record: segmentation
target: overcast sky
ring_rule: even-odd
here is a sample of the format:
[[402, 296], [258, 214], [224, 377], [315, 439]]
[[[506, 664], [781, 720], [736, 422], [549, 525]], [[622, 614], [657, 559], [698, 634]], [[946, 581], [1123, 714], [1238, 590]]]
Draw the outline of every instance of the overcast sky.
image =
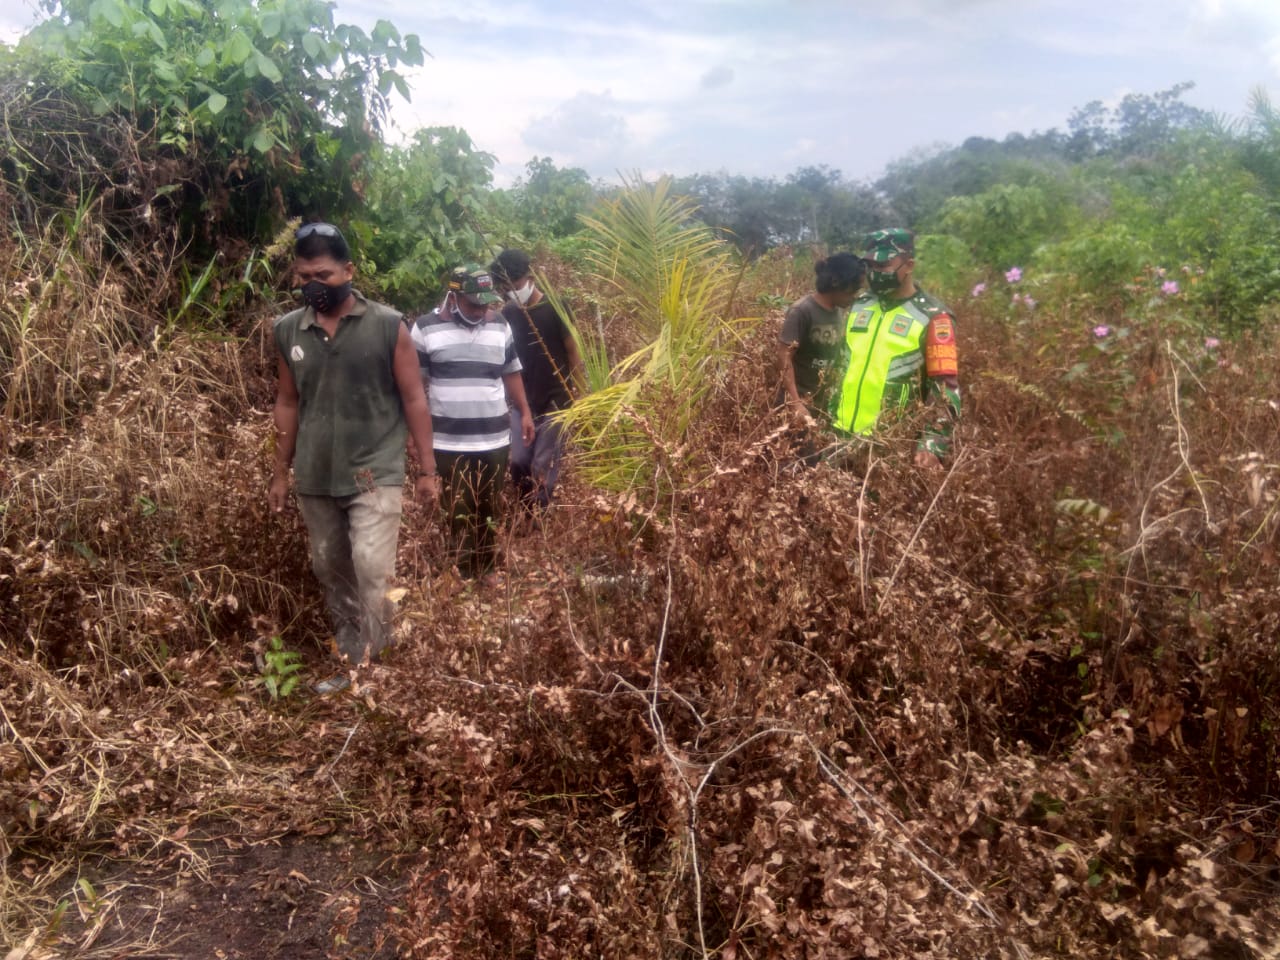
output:
[[[479, 148], [496, 155], [496, 181], [508, 184], [535, 154], [612, 181], [619, 172], [726, 172], [780, 177], [804, 165], [826, 164], [855, 179], [873, 179], [891, 161], [932, 145], [1057, 127], [1065, 130], [1071, 110], [1097, 99], [1112, 105], [1128, 92], [1153, 93], [1185, 80], [1196, 83], [1185, 102], [1235, 118], [1246, 114], [1250, 90], [1261, 85], [1280, 105], [1280, 0], [895, 0], [874, 5], [847, 0], [632, 0], [628, 4], [583, 0], [338, 0], [336, 18], [369, 28], [380, 17], [419, 35], [432, 57], [411, 75], [412, 103], [396, 102], [392, 114], [401, 135], [420, 126], [451, 125], [465, 127]], [[0, 19], [9, 35], [34, 19], [33, 0], [10, 1]]]

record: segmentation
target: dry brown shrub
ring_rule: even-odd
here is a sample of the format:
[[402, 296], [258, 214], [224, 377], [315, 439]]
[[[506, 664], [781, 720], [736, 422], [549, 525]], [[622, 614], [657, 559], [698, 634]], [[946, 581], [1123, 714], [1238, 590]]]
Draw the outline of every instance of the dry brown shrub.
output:
[[[1174, 538], [1143, 530], [1186, 500], [1137, 507], [1119, 503], [1116, 521], [1061, 508], [1067, 493], [1109, 504], [1126, 488], [1151, 494], [1152, 476], [1202, 458], [1196, 431], [1214, 434], [1207, 453], [1219, 458], [1220, 430], [1187, 425], [1171, 372], [1127, 409], [1070, 392], [1034, 358], [983, 350], [983, 318], [974, 320], [968, 417], [946, 484], [909, 466], [910, 435], [888, 439], [862, 473], [792, 467], [778, 420], [763, 407], [770, 390], [768, 332], [753, 345], [712, 413], [665, 461], [700, 479], [670, 502], [654, 503], [641, 492], [611, 506], [583, 493], [564, 505], [541, 546], [540, 567], [584, 573], [559, 585], [563, 606], [530, 583], [514, 609], [540, 598], [539, 616], [448, 624], [448, 650], [498, 623], [523, 625], [493, 640], [481, 674], [475, 657], [442, 657], [429, 670], [471, 675], [461, 688], [469, 719], [524, 710], [539, 722], [485, 728], [485, 790], [453, 843], [435, 843], [401, 922], [401, 939], [421, 956], [574, 956], [556, 932], [606, 925], [632, 944], [632, 921], [596, 894], [611, 883], [606, 869], [578, 871], [571, 919], [556, 910], [565, 864], [586, 864], [579, 839], [604, 847], [618, 808], [634, 832], [607, 863], [658, 896], [636, 902], [665, 955], [826, 956], [1265, 955], [1276, 919], [1257, 833], [1274, 842], [1276, 811], [1259, 779], [1253, 746], [1218, 714], [1213, 759], [1174, 730], [1195, 707], [1177, 691], [1214, 689], [1234, 705], [1241, 679], [1227, 650], [1178, 650], [1169, 672], [1139, 689], [1124, 673], [1151, 655], [1133, 630], [1168, 615], [1145, 592], [1191, 591], [1219, 571], [1184, 551], [1195, 522]], [[1204, 621], [1271, 603], [1242, 581]], [[1129, 446], [1099, 443], [1106, 421], [1123, 425], [1135, 439]], [[1272, 538], [1263, 495], [1249, 530]], [[1271, 724], [1275, 700], [1264, 691], [1248, 702]], [[1146, 554], [1141, 583], [1128, 562], [1142, 536]], [[549, 688], [525, 679], [540, 661], [556, 679]], [[1190, 442], [1169, 445], [1169, 424], [1182, 418]], [[660, 857], [632, 867], [639, 842]], [[422, 688], [409, 664], [399, 675]]]
[[[268, 345], [261, 326], [239, 346], [179, 337], [168, 351], [122, 350], [108, 389], [84, 408], [74, 431], [34, 430], [4, 460], [0, 581], [4, 936], [20, 943], [71, 890], [77, 861], [105, 853], [149, 863], [200, 856], [180, 833], [188, 824], [233, 818], [248, 836], [342, 829], [418, 851], [419, 863], [390, 923], [405, 955], [421, 957], [1048, 957], [1266, 956], [1275, 949], [1277, 844], [1276, 483], [1277, 351], [1267, 335], [1207, 358], [1175, 330], [1145, 330], [1128, 356], [1094, 357], [1088, 338], [1061, 333], [1052, 350], [980, 314], [964, 324], [966, 414], [955, 459], [942, 476], [911, 466], [913, 425], [905, 422], [851, 468], [797, 466], [788, 426], [771, 409], [774, 329], [757, 328], [705, 414], [676, 449], [662, 449], [663, 491], [607, 498], [567, 480], [561, 501], [537, 533], [505, 532], [508, 592], [462, 591], [445, 573], [434, 523], [411, 512], [402, 542], [404, 636], [391, 661], [343, 700], [270, 704], [253, 685], [252, 644], [278, 628], [295, 649], [321, 633], [299, 522], [266, 513]], [[1095, 365], [1090, 390], [1062, 377], [1081, 358]]]

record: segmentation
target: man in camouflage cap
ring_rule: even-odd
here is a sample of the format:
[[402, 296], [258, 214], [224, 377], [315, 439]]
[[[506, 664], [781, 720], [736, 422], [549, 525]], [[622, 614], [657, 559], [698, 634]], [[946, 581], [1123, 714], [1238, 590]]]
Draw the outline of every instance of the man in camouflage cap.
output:
[[518, 411], [521, 436], [531, 445], [535, 432], [521, 377], [522, 368], [508, 323], [494, 307], [502, 302], [488, 269], [468, 263], [453, 270], [447, 280], [445, 298], [439, 307], [415, 321], [411, 337], [418, 354], [421, 375], [431, 404], [435, 459], [444, 484], [443, 497], [460, 575], [490, 585], [497, 583], [495, 527], [499, 518], [500, 492], [508, 461], [510, 437], [509, 405]]
[[847, 365], [832, 406], [833, 424], [840, 433], [868, 436], [882, 416], [920, 400], [936, 411], [919, 438], [915, 460], [921, 466], [937, 466], [949, 451], [951, 430], [961, 410], [954, 322], [949, 308], [916, 286], [913, 277], [915, 262], [914, 234], [902, 227], [876, 230], [864, 240], [862, 255], [868, 267], [868, 290], [851, 305], [846, 326]]

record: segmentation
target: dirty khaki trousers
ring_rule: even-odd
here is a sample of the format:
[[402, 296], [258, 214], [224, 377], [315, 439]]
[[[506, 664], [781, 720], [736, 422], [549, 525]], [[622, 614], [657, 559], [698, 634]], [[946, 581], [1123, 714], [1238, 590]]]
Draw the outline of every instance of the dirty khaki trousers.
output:
[[402, 506], [402, 487], [381, 486], [347, 497], [298, 495], [298, 502], [309, 534], [312, 570], [324, 589], [326, 604], [339, 653], [355, 665], [377, 657], [389, 643], [393, 605], [387, 597], [388, 581], [393, 573]]

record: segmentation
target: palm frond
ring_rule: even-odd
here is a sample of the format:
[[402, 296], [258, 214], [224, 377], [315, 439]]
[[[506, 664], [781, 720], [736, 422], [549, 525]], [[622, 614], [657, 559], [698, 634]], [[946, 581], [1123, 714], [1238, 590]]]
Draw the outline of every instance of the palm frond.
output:
[[[736, 278], [725, 243], [692, 217], [697, 205], [672, 193], [669, 177], [650, 184], [637, 178], [583, 221], [589, 234], [587, 262], [602, 287], [612, 291], [611, 307], [633, 324], [645, 345], [618, 362], [610, 372], [610, 385], [585, 396], [561, 415], [576, 439], [577, 465], [589, 482], [610, 489], [628, 489], [658, 481], [658, 463], [681, 449], [684, 436], [698, 415], [736, 338], [737, 321], [726, 318]], [[662, 470], [663, 483], [679, 482], [672, 470]]]

